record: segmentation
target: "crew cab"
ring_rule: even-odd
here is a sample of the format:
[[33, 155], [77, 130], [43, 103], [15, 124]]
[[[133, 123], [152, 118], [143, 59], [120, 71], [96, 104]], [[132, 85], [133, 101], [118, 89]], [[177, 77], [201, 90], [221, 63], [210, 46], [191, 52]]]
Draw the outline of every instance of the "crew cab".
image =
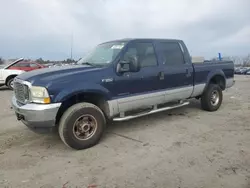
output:
[[20, 120], [29, 128], [35, 132], [47, 132], [54, 129], [58, 131], [62, 141], [68, 146], [75, 149], [83, 149], [91, 147], [97, 144], [102, 136], [105, 130], [106, 123], [110, 121], [124, 121], [162, 111], [184, 106], [189, 104], [189, 99], [195, 98], [200, 99], [202, 109], [209, 111], [217, 111], [221, 105], [223, 97], [223, 90], [233, 86], [234, 82], [234, 65], [232, 61], [221, 61], [210, 63], [192, 63], [190, 55], [186, 46], [182, 40], [158, 39], [122, 39], [103, 43], [98, 45], [85, 57], [78, 61], [77, 65], [71, 66], [37, 70], [25, 73], [15, 78], [14, 85], [14, 95], [12, 99], [12, 104], [18, 120]]
[[16, 76], [26, 71], [21, 70], [13, 69], [10, 69], [10, 67], [11, 67], [17, 63], [23, 60], [23, 58], [21, 58], [8, 65], [0, 65], [0, 87], [5, 85], [10, 89], [12, 90], [13, 88], [13, 81]]

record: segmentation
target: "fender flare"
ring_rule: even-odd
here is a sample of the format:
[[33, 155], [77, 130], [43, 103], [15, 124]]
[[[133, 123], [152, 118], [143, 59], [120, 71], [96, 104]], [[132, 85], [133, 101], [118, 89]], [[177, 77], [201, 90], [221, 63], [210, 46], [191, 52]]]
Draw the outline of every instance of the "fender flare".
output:
[[214, 71], [212, 71], [210, 72], [207, 77], [205, 89], [203, 90], [206, 90], [208, 86], [212, 79], [216, 76], [222, 76], [224, 80], [224, 81], [226, 85], [226, 77], [223, 71], [222, 70], [218, 70], [218, 69]]
[[93, 93], [98, 94], [104, 97], [105, 100], [110, 100], [111, 98], [111, 94], [109, 91], [109, 90], [98, 84], [92, 84], [94, 83], [88, 84], [89, 83], [82, 84], [84, 83], [81, 83], [77, 84], [72, 84], [71, 86], [64, 89], [54, 97], [53, 101], [56, 103], [62, 102], [78, 94], [87, 93]]

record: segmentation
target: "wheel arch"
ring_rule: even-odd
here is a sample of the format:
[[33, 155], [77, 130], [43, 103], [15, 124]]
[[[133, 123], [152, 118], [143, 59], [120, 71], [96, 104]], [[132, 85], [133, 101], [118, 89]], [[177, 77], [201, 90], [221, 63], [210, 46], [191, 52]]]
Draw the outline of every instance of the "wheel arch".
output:
[[226, 86], [226, 78], [224, 72], [221, 70], [217, 70], [215, 71], [214, 71], [210, 73], [209, 74], [207, 78], [207, 82], [205, 83], [207, 83], [204, 92], [207, 89], [208, 85], [212, 83], [212, 84], [216, 84], [219, 85], [222, 90], [225, 90]]
[[15, 74], [12, 75], [10, 75], [6, 78], [5, 83], [6, 86], [8, 82], [10, 79], [17, 77], [15, 76], [19, 76]]
[[60, 102], [62, 103], [57, 113], [56, 118], [56, 124], [58, 124], [64, 112], [70, 107], [75, 104], [82, 102], [87, 102], [95, 105], [101, 109], [105, 116], [105, 118], [109, 118], [110, 116], [110, 111], [108, 101], [109, 98], [104, 93], [95, 91], [78, 91], [64, 97], [62, 101]]

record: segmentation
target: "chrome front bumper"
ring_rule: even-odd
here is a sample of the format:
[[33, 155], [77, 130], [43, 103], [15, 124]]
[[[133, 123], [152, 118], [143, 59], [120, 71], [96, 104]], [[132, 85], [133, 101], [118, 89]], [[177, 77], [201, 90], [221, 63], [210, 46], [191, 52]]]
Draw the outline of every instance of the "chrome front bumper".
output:
[[49, 129], [55, 127], [56, 116], [59, 109], [61, 105], [61, 103], [46, 104], [33, 104], [33, 103], [22, 105], [19, 104], [16, 99], [13, 95], [12, 102], [12, 106], [16, 114], [17, 119], [22, 121], [25, 125], [36, 132], [36, 128], [39, 133], [39, 129]]

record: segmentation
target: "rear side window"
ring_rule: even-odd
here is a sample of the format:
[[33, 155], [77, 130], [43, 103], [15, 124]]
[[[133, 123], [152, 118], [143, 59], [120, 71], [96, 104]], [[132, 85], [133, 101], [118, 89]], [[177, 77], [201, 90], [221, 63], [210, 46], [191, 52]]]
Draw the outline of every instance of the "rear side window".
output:
[[25, 63], [22, 62], [18, 63], [12, 66], [17, 67], [30, 67], [30, 64], [29, 63]]
[[157, 66], [157, 60], [154, 49], [153, 44], [148, 42], [135, 42], [129, 47], [128, 47], [127, 51], [126, 51], [124, 56], [124, 60], [128, 60], [128, 57], [131, 56], [136, 56], [141, 65], [141, 67], [144, 67]]
[[31, 67], [35, 68], [39, 66], [38, 65], [33, 63], [31, 63], [30, 66]]
[[182, 50], [181, 49], [179, 43], [175, 42], [161, 42], [159, 45], [160, 53], [161, 51], [162, 60], [163, 64], [167, 66], [176, 66], [180, 65], [185, 64], [185, 63]]

